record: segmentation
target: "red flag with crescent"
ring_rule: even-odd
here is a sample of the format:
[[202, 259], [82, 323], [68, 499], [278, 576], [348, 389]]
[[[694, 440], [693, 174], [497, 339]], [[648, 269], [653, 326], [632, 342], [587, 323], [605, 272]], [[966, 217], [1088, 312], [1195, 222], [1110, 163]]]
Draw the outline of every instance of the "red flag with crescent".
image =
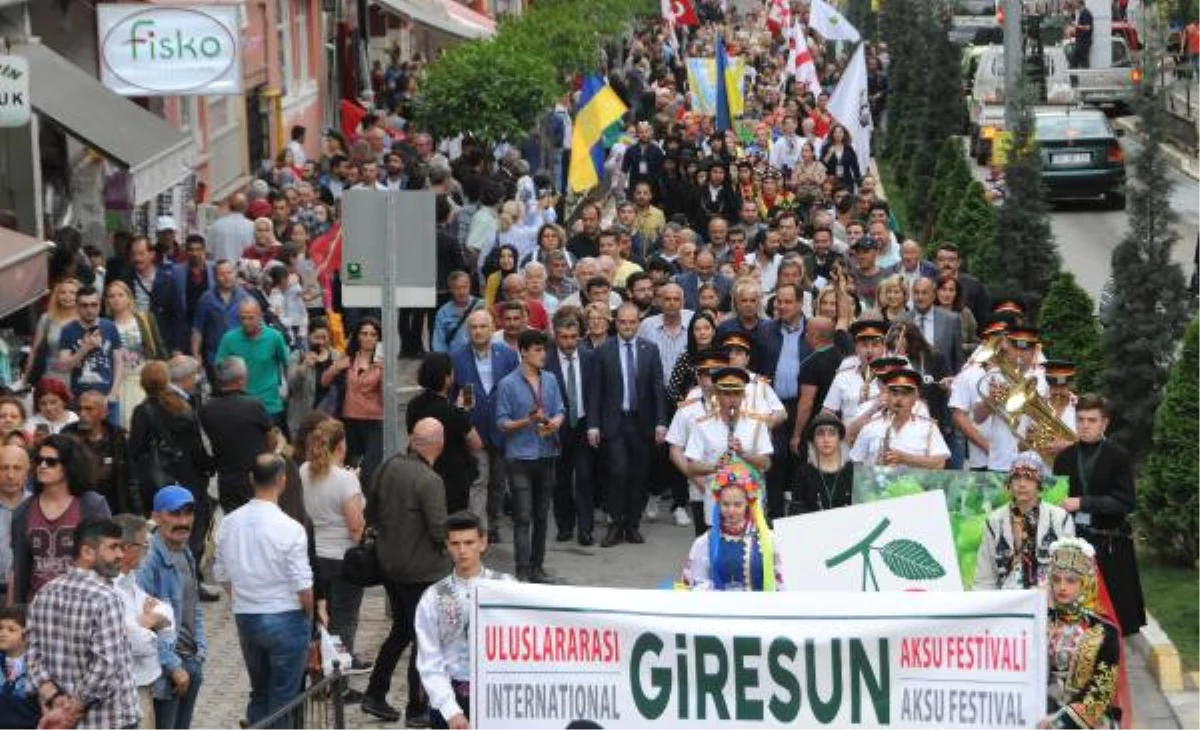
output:
[[662, 16], [670, 22], [676, 25], [691, 26], [699, 26], [699, 21], [692, 0], [661, 0], [661, 6]]

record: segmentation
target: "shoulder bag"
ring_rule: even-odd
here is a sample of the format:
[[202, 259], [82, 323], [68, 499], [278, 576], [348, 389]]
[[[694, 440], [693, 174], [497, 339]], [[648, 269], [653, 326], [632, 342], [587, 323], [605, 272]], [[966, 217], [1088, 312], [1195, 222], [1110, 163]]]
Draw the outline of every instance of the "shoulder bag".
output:
[[383, 581], [383, 573], [378, 556], [377, 535], [374, 527], [366, 527], [360, 542], [346, 550], [343, 557], [342, 573], [345, 580], [353, 585], [366, 588], [381, 585]]

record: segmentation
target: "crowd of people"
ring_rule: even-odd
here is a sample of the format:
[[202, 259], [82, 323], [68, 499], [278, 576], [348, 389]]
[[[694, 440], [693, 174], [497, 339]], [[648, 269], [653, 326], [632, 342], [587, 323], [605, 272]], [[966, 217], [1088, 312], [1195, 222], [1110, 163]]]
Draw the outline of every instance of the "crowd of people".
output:
[[[39, 715], [82, 726], [189, 728], [208, 653], [203, 607], [227, 585], [251, 688], [248, 722], [262, 721], [300, 692], [312, 618], [342, 640], [370, 685], [345, 694], [376, 718], [465, 728], [470, 690], [465, 621], [474, 579], [508, 577], [481, 566], [488, 545], [513, 541], [516, 581], [560, 583], [547, 564], [547, 541], [606, 547], [645, 544], [642, 523], [664, 518], [697, 537], [680, 582], [695, 590], [778, 590], [783, 587], [769, 529], [774, 518], [851, 505], [854, 467], [985, 470], [1007, 475], [1012, 503], [989, 517], [974, 582], [977, 590], [1050, 585], [1064, 654], [1051, 668], [1062, 686], [1058, 713], [1079, 712], [1078, 631], [1099, 635], [1109, 672], [1115, 635], [1136, 633], [1145, 621], [1128, 520], [1135, 502], [1129, 458], [1103, 438], [1109, 415], [1103, 398], [1072, 392], [1073, 365], [1049, 358], [1020, 298], [995, 298], [969, 273], [953, 240], [919, 241], [898, 227], [869, 159], [861, 159], [827, 104], [848, 56], [810, 30], [808, 41], [822, 90], [815, 94], [786, 73], [788, 40], [767, 28], [765, 7], [740, 18], [700, 0], [701, 26], [687, 29], [660, 22], [637, 27], [606, 61], [608, 81], [630, 108], [607, 152], [601, 197], [568, 210], [564, 194], [573, 98], [565, 97], [548, 116], [550, 157], [508, 143], [490, 150], [468, 136], [440, 141], [401, 118], [420, 78], [420, 62], [377, 76], [390, 112], [366, 113], [351, 136], [327, 129], [319, 159], [304, 156], [305, 129], [295, 129], [278, 165], [226, 201], [225, 213], [204, 232], [184, 233], [169, 216], [156, 219], [154, 237], [117, 233], [112, 258], [80, 249], [70, 230], [57, 235], [52, 287], [23, 374], [33, 393], [0, 396], [0, 576], [9, 606], [0, 612], [0, 649], [18, 689], [0, 695], [0, 725], [33, 727]], [[399, 333], [383, 332], [377, 313], [340, 304], [341, 196], [354, 187], [436, 192], [438, 307], [402, 310]], [[712, 55], [719, 35], [747, 61], [745, 127], [725, 130], [691, 108], [685, 61]], [[374, 663], [353, 653], [364, 587], [348, 573], [343, 556], [371, 534], [392, 613], [392, 627]], [[383, 338], [394, 335], [405, 358], [419, 358], [419, 394], [407, 406], [408, 452], [383, 454]], [[1028, 384], [1069, 431], [1036, 441], [1033, 424], [1002, 411], [1000, 395]], [[870, 107], [877, 125], [887, 116], [887, 48], [867, 41]], [[386, 701], [394, 668], [410, 646], [404, 713]], [[1041, 502], [1040, 489], [1051, 472], [1070, 477], [1070, 496], [1060, 507]], [[1100, 574], [1116, 608], [1114, 630], [1089, 600]]]

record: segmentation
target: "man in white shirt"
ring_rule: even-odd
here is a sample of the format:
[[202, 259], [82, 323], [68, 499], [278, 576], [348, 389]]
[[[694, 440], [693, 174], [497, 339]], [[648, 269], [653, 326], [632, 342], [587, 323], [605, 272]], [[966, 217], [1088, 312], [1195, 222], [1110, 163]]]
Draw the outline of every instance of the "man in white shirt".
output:
[[472, 615], [475, 590], [479, 579], [511, 581], [513, 576], [483, 567], [482, 557], [488, 546], [488, 539], [479, 518], [470, 512], [460, 511], [446, 517], [446, 548], [455, 566], [450, 575], [435, 583], [424, 592], [417, 606], [414, 620], [417, 645], [417, 668], [423, 686], [429, 698], [431, 726], [464, 730], [469, 727], [471, 660], [468, 617]]
[[[225, 517], [217, 533], [214, 575], [230, 594], [241, 648], [252, 688], [246, 718], [253, 726], [292, 700], [300, 691], [305, 670], [313, 607], [313, 577], [308, 558], [305, 528], [282, 511], [277, 502], [286, 485], [286, 465], [282, 458], [273, 454], [258, 455], [250, 474], [255, 497]], [[281, 725], [290, 725], [286, 718]]]
[[799, 164], [803, 140], [797, 134], [797, 120], [795, 116], [790, 114], [784, 117], [782, 125], [782, 134], [771, 146], [769, 160], [771, 167], [785, 171], [791, 171]]
[[228, 212], [210, 225], [206, 231], [205, 238], [212, 260], [218, 261], [223, 259], [234, 262], [240, 261], [244, 249], [255, 242], [254, 224], [245, 214], [248, 203], [245, 195], [239, 192], [229, 196], [227, 203]]

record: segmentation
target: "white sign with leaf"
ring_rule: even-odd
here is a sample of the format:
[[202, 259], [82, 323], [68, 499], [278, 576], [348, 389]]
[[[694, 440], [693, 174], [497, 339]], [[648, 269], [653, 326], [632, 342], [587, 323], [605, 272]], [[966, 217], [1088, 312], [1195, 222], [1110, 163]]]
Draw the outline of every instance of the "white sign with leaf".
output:
[[961, 591], [962, 587], [944, 494], [939, 490], [901, 498], [891, 499], [775, 520], [773, 530], [786, 589], [790, 591], [819, 592], [852, 591], [875, 592], [923, 590], [934, 591]]

